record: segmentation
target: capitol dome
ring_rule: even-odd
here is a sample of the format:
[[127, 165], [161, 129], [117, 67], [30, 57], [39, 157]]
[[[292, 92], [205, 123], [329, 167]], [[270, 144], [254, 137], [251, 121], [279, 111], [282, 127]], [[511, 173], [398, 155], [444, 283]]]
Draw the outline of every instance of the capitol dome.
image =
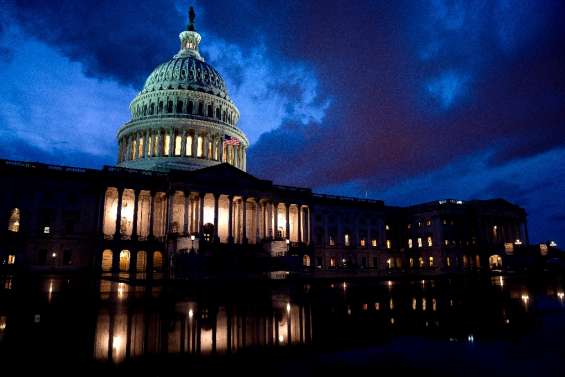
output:
[[143, 88], [130, 104], [131, 120], [122, 126], [118, 132], [118, 166], [130, 168], [168, 171], [172, 169], [193, 170], [225, 162], [246, 171], [246, 150], [249, 144], [245, 135], [237, 126], [239, 111], [230, 98], [223, 78], [213, 67], [207, 64], [199, 52], [201, 37], [194, 28], [194, 13], [191, 7], [188, 29], [180, 33], [180, 50], [172, 59], [156, 67], [148, 77]]

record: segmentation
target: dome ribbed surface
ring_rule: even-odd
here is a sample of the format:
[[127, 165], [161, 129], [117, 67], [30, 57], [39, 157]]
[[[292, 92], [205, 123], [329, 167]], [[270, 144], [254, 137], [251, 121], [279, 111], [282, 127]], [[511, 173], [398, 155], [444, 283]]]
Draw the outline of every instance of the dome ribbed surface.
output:
[[221, 75], [211, 66], [204, 62], [189, 56], [187, 57], [176, 57], [158, 66], [149, 76], [146, 81], [141, 93], [145, 93], [154, 91], [172, 89], [184, 89], [204, 92], [218, 96], [225, 99], [230, 100], [227, 92], [225, 83]]

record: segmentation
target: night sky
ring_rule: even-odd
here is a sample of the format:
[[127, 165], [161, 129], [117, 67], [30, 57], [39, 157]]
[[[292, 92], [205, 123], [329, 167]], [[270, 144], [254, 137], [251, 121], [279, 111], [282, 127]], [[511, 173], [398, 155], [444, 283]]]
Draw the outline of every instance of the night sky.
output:
[[97, 168], [116, 161], [116, 130], [129, 119], [129, 104], [151, 71], [178, 51], [178, 35], [187, 25], [187, 6], [195, 6], [197, 30], [202, 34], [201, 53], [224, 76], [232, 97], [241, 112], [240, 126], [252, 142], [247, 161], [249, 173], [283, 184], [311, 187], [319, 192], [383, 199], [387, 204], [404, 205], [446, 198], [466, 200], [502, 197], [527, 208], [531, 242], [555, 239], [565, 247], [565, 3], [560, 1], [463, 0], [375, 1], [168, 1], [75, 1], [0, 1], [0, 157]]

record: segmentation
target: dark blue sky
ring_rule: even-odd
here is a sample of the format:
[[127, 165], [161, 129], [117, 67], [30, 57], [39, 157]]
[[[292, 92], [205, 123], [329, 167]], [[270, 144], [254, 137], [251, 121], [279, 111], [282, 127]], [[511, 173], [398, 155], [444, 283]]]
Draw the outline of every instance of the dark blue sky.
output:
[[94, 167], [116, 163], [116, 131], [128, 118], [128, 105], [152, 69], [178, 51], [178, 34], [186, 25], [186, 8], [192, 4], [197, 10], [197, 28], [203, 36], [201, 50], [206, 59], [222, 73], [241, 114], [240, 125], [253, 143], [248, 156], [249, 172], [285, 184], [313, 187], [317, 191], [384, 199], [387, 203], [401, 205], [444, 198], [469, 199], [503, 197], [528, 209], [532, 241], [555, 239], [565, 245], [565, 8], [563, 1], [472, 0], [366, 1], [194, 1], [22, 1], [0, 0], [0, 157]]

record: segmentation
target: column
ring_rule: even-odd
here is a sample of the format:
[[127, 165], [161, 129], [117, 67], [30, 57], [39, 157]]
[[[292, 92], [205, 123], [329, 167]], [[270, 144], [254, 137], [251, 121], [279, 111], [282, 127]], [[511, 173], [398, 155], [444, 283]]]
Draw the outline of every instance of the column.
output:
[[205, 193], [199, 193], [199, 234], [202, 235], [203, 231], [204, 220], [203, 215], [204, 217], [204, 205]]
[[122, 207], [123, 195], [124, 188], [118, 188], [118, 200], [116, 216], [116, 222], [115, 235], [114, 239], [118, 240], [121, 239], [121, 211]]
[[228, 199], [228, 243], [232, 243], [234, 242], [233, 235], [233, 196], [229, 194]]
[[220, 162], [224, 162], [223, 156], [224, 150], [223, 140], [223, 136], [220, 136], [218, 143], [218, 149], [219, 147], [218, 156]]
[[140, 190], [134, 190], [134, 204], [133, 215], [132, 234], [131, 239], [133, 240], [137, 240], [138, 238], [137, 232], [138, 212], [138, 206], [139, 196]]
[[260, 203], [261, 207], [261, 216], [262, 220], [261, 225], [262, 229], [261, 230], [261, 236], [263, 239], [267, 238], [267, 219], [266, 221], [267, 213], [267, 209], [265, 201]]
[[255, 201], [254, 224], [255, 242], [257, 245], [260, 241], [260, 224], [259, 220], [260, 216], [260, 204], [258, 199], [256, 197]]
[[198, 136], [196, 130], [193, 131], [192, 144], [192, 157], [197, 157], [197, 142]]
[[298, 215], [298, 219], [297, 236], [297, 240], [300, 244], [302, 241], [302, 207], [301, 205], [297, 205]]
[[187, 140], [186, 130], [182, 130], [181, 145], [181, 149], [180, 154], [181, 152], [181, 156], [185, 156], [186, 154], [186, 138]]
[[307, 244], [309, 245], [311, 242], [311, 219], [310, 208], [309, 206], [305, 209], [307, 209], [307, 215], [305, 219], [307, 234]]
[[273, 218], [274, 222], [273, 239], [277, 239], [278, 231], [278, 202], [274, 202], [273, 205]]
[[175, 193], [176, 192], [172, 191], [168, 193], [167, 198], [167, 203], [166, 232], [167, 234], [171, 232], [172, 228], [173, 218], [173, 206]]
[[244, 147], [242, 150], [242, 157], [243, 163], [242, 170], [246, 171], [246, 150]]
[[186, 237], [187, 236], [189, 235], [189, 211], [190, 197], [190, 193], [188, 192], [184, 192], [184, 220], [183, 233]]
[[154, 237], [153, 231], [154, 215], [155, 191], [154, 193], [153, 189], [150, 193], [150, 214], [149, 233], [148, 238], [150, 238], [150, 239]]
[[144, 153], [145, 158], [149, 157], [150, 151], [149, 147], [151, 138], [151, 134], [150, 130], [147, 130], [145, 134]]
[[246, 197], [242, 197], [242, 208], [243, 212], [242, 237], [242, 241], [243, 245], [248, 243], [247, 236], [247, 226], [246, 222], [247, 216], [247, 199]]
[[219, 242], [218, 230], [219, 218], [219, 202], [220, 194], [215, 193], [214, 196], [214, 232], [213, 236], [214, 242]]
[[286, 203], [285, 206], [286, 227], [285, 234], [286, 232], [286, 237], [289, 241], [290, 239], [290, 204]]

